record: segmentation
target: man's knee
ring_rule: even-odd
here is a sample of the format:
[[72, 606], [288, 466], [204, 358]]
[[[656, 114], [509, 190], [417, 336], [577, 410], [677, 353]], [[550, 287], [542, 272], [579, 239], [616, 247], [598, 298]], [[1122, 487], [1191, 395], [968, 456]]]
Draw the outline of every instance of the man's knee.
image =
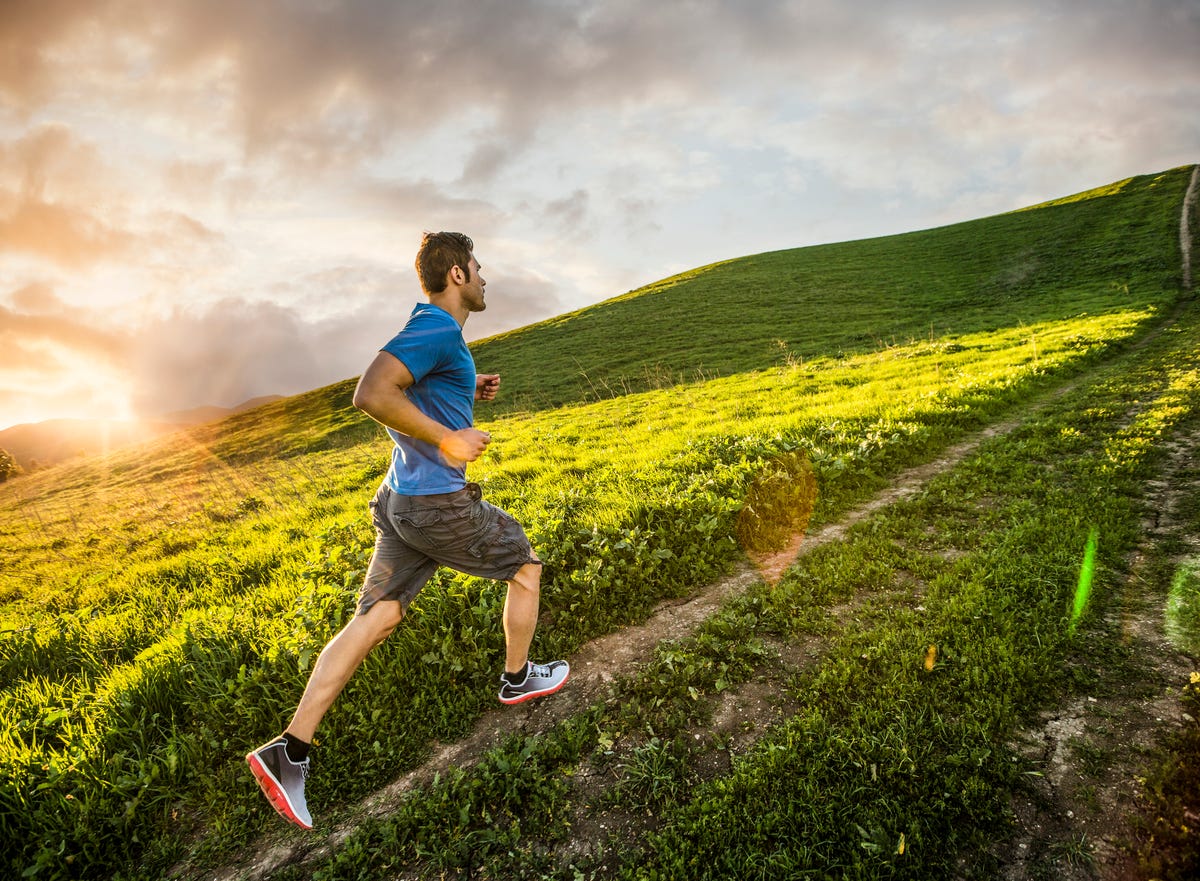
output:
[[542, 566], [540, 562], [528, 563], [522, 566], [513, 577], [510, 582], [532, 593], [538, 593], [540, 589], [540, 579], [542, 571]]
[[391, 635], [403, 619], [405, 613], [399, 601], [380, 601], [375, 604], [360, 617], [360, 622], [367, 632], [369, 639], [376, 644], [384, 641]]

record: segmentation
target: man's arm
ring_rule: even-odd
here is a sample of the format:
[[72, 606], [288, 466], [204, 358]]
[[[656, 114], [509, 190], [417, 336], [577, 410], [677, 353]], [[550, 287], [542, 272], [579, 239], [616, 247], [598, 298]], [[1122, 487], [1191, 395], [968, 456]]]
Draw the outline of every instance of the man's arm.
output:
[[451, 465], [461, 465], [478, 459], [490, 441], [490, 437], [487, 433], [471, 428], [453, 431], [420, 411], [403, 391], [413, 385], [414, 379], [408, 368], [396, 356], [380, 351], [359, 380], [353, 396], [353, 404], [376, 421], [401, 433], [426, 442], [437, 447]]

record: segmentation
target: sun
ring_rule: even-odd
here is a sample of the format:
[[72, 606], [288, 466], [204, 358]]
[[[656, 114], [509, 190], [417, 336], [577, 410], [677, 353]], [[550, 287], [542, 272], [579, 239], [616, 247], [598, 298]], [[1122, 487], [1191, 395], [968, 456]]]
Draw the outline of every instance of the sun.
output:
[[119, 367], [79, 353], [57, 351], [45, 353], [45, 362], [54, 365], [53, 371], [41, 366], [36, 372], [23, 364], [0, 372], [0, 389], [6, 397], [5, 413], [0, 416], [0, 426], [8, 424], [36, 423], [58, 419], [134, 422], [140, 418], [134, 408], [135, 390], [129, 375]]

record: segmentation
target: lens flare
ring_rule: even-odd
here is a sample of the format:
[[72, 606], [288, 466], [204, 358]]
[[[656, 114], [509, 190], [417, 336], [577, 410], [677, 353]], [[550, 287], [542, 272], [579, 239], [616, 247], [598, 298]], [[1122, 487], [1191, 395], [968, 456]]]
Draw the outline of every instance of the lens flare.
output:
[[799, 555], [819, 493], [818, 483], [807, 453], [801, 450], [781, 454], [763, 465], [751, 485], [736, 520], [735, 531], [738, 542], [768, 585], [774, 586]]
[[1090, 529], [1085, 549], [1077, 587], [1075, 594], [1071, 621], [1069, 627], [1069, 633], [1073, 634], [1081, 617], [1086, 609], [1090, 597], [1092, 580], [1094, 575], [1096, 554], [1098, 539], [1098, 529], [1094, 526]]

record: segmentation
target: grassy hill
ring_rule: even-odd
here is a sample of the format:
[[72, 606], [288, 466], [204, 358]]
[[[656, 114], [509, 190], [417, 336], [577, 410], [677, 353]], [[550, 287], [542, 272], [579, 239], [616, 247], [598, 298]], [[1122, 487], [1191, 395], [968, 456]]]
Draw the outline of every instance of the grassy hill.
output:
[[[812, 523], [831, 520], [908, 465], [930, 459], [952, 441], [1072, 376], [1089, 375], [1122, 355], [1180, 301], [1179, 213], [1191, 169], [1175, 169], [1010, 214], [902, 236], [756, 255], [697, 269], [583, 310], [474, 344], [479, 369], [503, 374], [505, 401], [476, 414], [496, 440], [471, 475], [525, 524], [547, 566], [536, 654], [560, 656], [723, 573], [747, 550], [777, 546], [807, 514], [801, 477], [814, 473], [819, 489]], [[282, 727], [301, 691], [314, 654], [349, 615], [372, 539], [364, 508], [387, 464], [384, 433], [349, 405], [350, 380], [145, 445], [29, 475], [0, 486], [0, 539], [6, 552], [0, 580], [0, 821], [9, 873], [50, 877], [156, 877], [179, 859], [199, 867], [271, 823], [245, 774], [240, 755]], [[480, 581], [440, 572], [406, 622], [351, 684], [322, 730], [321, 772], [310, 783], [310, 803], [341, 805], [413, 766], [431, 741], [460, 737], [490, 702], [502, 640], [497, 622], [501, 592]], [[1067, 644], [1046, 639], [1047, 662]]]
[[23, 470], [43, 468], [69, 459], [103, 454], [118, 448], [143, 443], [162, 434], [178, 431], [184, 426], [213, 422], [278, 399], [278, 394], [250, 399], [234, 407], [210, 406], [164, 414], [157, 420], [54, 419], [35, 423], [15, 425], [0, 431], [0, 449], [8, 451]]

